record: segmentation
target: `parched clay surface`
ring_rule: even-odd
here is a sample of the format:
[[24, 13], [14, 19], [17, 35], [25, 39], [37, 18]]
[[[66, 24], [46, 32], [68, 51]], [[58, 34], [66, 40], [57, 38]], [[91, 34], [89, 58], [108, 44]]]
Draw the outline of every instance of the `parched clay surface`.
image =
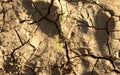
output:
[[120, 0], [0, 0], [0, 74], [3, 75], [120, 75]]

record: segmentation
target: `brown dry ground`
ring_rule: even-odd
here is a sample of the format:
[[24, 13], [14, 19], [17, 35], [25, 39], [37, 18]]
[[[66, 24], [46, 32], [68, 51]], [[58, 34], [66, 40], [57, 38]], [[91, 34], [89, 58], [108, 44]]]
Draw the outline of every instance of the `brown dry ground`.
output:
[[120, 75], [120, 0], [0, 0], [0, 74], [3, 75]]

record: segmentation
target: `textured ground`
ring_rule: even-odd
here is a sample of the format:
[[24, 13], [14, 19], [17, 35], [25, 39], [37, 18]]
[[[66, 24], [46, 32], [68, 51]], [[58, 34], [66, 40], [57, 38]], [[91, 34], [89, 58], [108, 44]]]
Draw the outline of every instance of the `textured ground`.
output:
[[0, 0], [0, 74], [3, 75], [120, 75], [120, 0]]

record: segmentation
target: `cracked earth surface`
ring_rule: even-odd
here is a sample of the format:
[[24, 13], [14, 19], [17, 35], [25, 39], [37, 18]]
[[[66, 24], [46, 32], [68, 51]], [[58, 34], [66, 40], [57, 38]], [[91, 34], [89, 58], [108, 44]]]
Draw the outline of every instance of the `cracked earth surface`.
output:
[[0, 0], [0, 74], [3, 75], [120, 75], [120, 0]]

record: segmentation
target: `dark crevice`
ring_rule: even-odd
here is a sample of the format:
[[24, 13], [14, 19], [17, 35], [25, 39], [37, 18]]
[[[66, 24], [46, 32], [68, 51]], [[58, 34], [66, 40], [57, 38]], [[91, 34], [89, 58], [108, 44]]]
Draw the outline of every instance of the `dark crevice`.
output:
[[[45, 19], [51, 23], [53, 23], [55, 26], [58, 32], [60, 38], [61, 34], [62, 36], [60, 28], [57, 24], [57, 23], [46, 17]], [[58, 16], [58, 18], [59, 18], [59, 17]]]
[[67, 41], [63, 42], [65, 43], [65, 47], [67, 60], [67, 66], [70, 62], [69, 52], [68, 48]]
[[[39, 22], [43, 20], [46, 20], [51, 23], [54, 24], [57, 30], [59, 37], [59, 39], [62, 39], [62, 41], [64, 44], [64, 48], [66, 53], [67, 63], [61, 64], [60, 68], [59, 66], [54, 66], [54, 68], [57, 68], [62, 69], [67, 66], [68, 66], [68, 69], [64, 69], [67, 70], [69, 70], [69, 66], [70, 66], [70, 70], [71, 68], [74, 74], [75, 75], [77, 75], [74, 71], [71, 67], [71, 63], [70, 59], [76, 58], [77, 57], [82, 58], [82, 56], [85, 57], [91, 57], [95, 59], [96, 59], [96, 61], [93, 68], [91, 72], [92, 75], [94, 75], [93, 72], [94, 74], [94, 69], [96, 66], [98, 62], [98, 60], [102, 60], [102, 59], [110, 61], [110, 62], [112, 65], [114, 69], [111, 71], [117, 72], [115, 73], [120, 73], [120, 71], [116, 69], [116, 67], [114, 63], [114, 61], [117, 59], [113, 56], [112, 56], [110, 47], [109, 43], [109, 39], [110, 33], [108, 27], [108, 22], [110, 21], [111, 17], [109, 18], [106, 24], [106, 28], [97, 28], [94, 26], [90, 26], [86, 24], [88, 23], [84, 24], [88, 26], [84, 26], [78, 25], [78, 26], [90, 28], [94, 28], [96, 30], [105, 30], [107, 33], [108, 34], [107, 39], [107, 44], [109, 52], [109, 55], [105, 57], [99, 56], [97, 56], [89, 52], [89, 48], [88, 50], [87, 48], [88, 54], [80, 54], [76, 52], [76, 53], [74, 52], [77, 56], [70, 58], [69, 54], [70, 50], [68, 47], [68, 39], [67, 39], [61, 34], [61, 30], [59, 26], [56, 22], [60, 20], [59, 19], [60, 14], [57, 13], [58, 15], [57, 19], [54, 21], [49, 18], [49, 16], [51, 12], [52, 9], [51, 9], [53, 5], [54, 1], [55, 0], [51, 0], [50, 7], [49, 5], [47, 13], [44, 17], [41, 12], [36, 6], [33, 1], [32, 3], [33, 5], [36, 10], [40, 15], [41, 16], [43, 17], [39, 19], [34, 21], [31, 23], [30, 24], [38, 23]], [[35, 46], [29, 43], [29, 41], [30, 39], [24, 43], [23, 43], [17, 30], [14, 28], [15, 31], [19, 39], [19, 41], [20, 41], [22, 45], [14, 49], [13, 50], [10, 55], [11, 55], [12, 61], [14, 64], [14, 66], [17, 62], [16, 63], [15, 53], [16, 51], [25, 45], [28, 44], [36, 50]], [[109, 12], [111, 15], [112, 17], [114, 14], [115, 13], [111, 10], [109, 10], [103, 9], [103, 7], [101, 5], [97, 4], [98, 5], [105, 11]], [[34, 74], [32, 75], [36, 75], [34, 68], [28, 66], [24, 66], [30, 69]], [[6, 20], [4, 20], [5, 18], [5, 10], [3, 6], [3, 4], [4, 2], [1, 4], [3, 8], [3, 21], [4, 21]], [[27, 21], [31, 21], [29, 20], [21, 20], [20, 23], [26, 22]], [[39, 26], [39, 24], [38, 24], [36, 29], [34, 33], [36, 32]], [[30, 56], [32, 57], [34, 57], [32, 56], [36, 53], [32, 52], [34, 53]], [[6, 2], [10, 2], [13, 0], [9, 0]], [[62, 9], [62, 6], [60, 2], [61, 7]], [[59, 2], [61, 1], [59, 0], [58, 0]], [[83, 0], [81, 1], [85, 2]], [[4, 22], [3, 26], [5, 23], [5, 22]], [[86, 1], [88, 0], [84, 0]]]
[[19, 34], [15, 28], [14, 26], [14, 29], [18, 37], [21, 44], [23, 45], [23, 43], [21, 39]]
[[20, 23], [23, 23], [27, 21], [29, 22], [31, 20], [19, 20]]
[[114, 11], [110, 9], [105, 8], [101, 5], [97, 3], [94, 1], [92, 2], [97, 5], [103, 10], [107, 12], [109, 12], [110, 15], [113, 16], [115, 15]]
[[[3, 7], [4, 2], [2, 2], [1, 5], [3, 9], [2, 11], [3, 15], [3, 27], [5, 24], [5, 11], [6, 13], [4, 6]], [[2, 28], [3, 32], [4, 31], [6, 30]]]
[[13, 50], [10, 55], [11, 55], [12, 63], [13, 61], [14, 65], [17, 63], [16, 58], [15, 60], [15, 55], [14, 55], [16, 51], [22, 47], [30, 41], [28, 41], [24, 43], [20, 46], [14, 49]]
[[54, 0], [51, 0], [50, 7], [49, 5], [47, 15], [49, 15], [51, 10], [52, 5], [53, 7]]
[[91, 75], [94, 75], [94, 70], [99, 60], [100, 59], [96, 59], [96, 61], [91, 72]]
[[59, 14], [55, 21], [52, 20], [47, 17], [50, 15], [51, 7], [53, 6], [54, 0], [51, 0], [50, 6], [48, 7], [48, 11], [46, 15], [44, 17], [42, 14], [39, 10], [35, 5], [33, 2], [33, 4], [36, 10], [41, 14], [42, 18], [35, 21], [31, 23], [31, 24], [39, 22], [43, 20], [44, 19], [45, 19], [51, 23], [53, 23], [55, 26], [59, 34], [59, 36], [61, 36], [61, 32], [60, 28], [56, 22], [57, 21], [59, 20], [59, 16], [60, 16]]
[[98, 59], [102, 59], [110, 61], [110, 62], [112, 65], [114, 69], [113, 71], [117, 73], [120, 73], [120, 71], [116, 69], [114, 62], [116, 59], [116, 58], [112, 56], [100, 57], [96, 56], [92, 54], [82, 54], [74, 57], [78, 57], [83, 56], [87, 57], [91, 57], [98, 60]]
[[39, 14], [43, 17], [42, 13], [41, 12], [36, 6], [34, 2], [32, 2], [33, 5], [37, 12], [39, 12]]
[[32, 24], [37, 23], [45, 19], [47, 17], [43, 17], [38, 20], [34, 21], [31, 23], [29, 24]]

